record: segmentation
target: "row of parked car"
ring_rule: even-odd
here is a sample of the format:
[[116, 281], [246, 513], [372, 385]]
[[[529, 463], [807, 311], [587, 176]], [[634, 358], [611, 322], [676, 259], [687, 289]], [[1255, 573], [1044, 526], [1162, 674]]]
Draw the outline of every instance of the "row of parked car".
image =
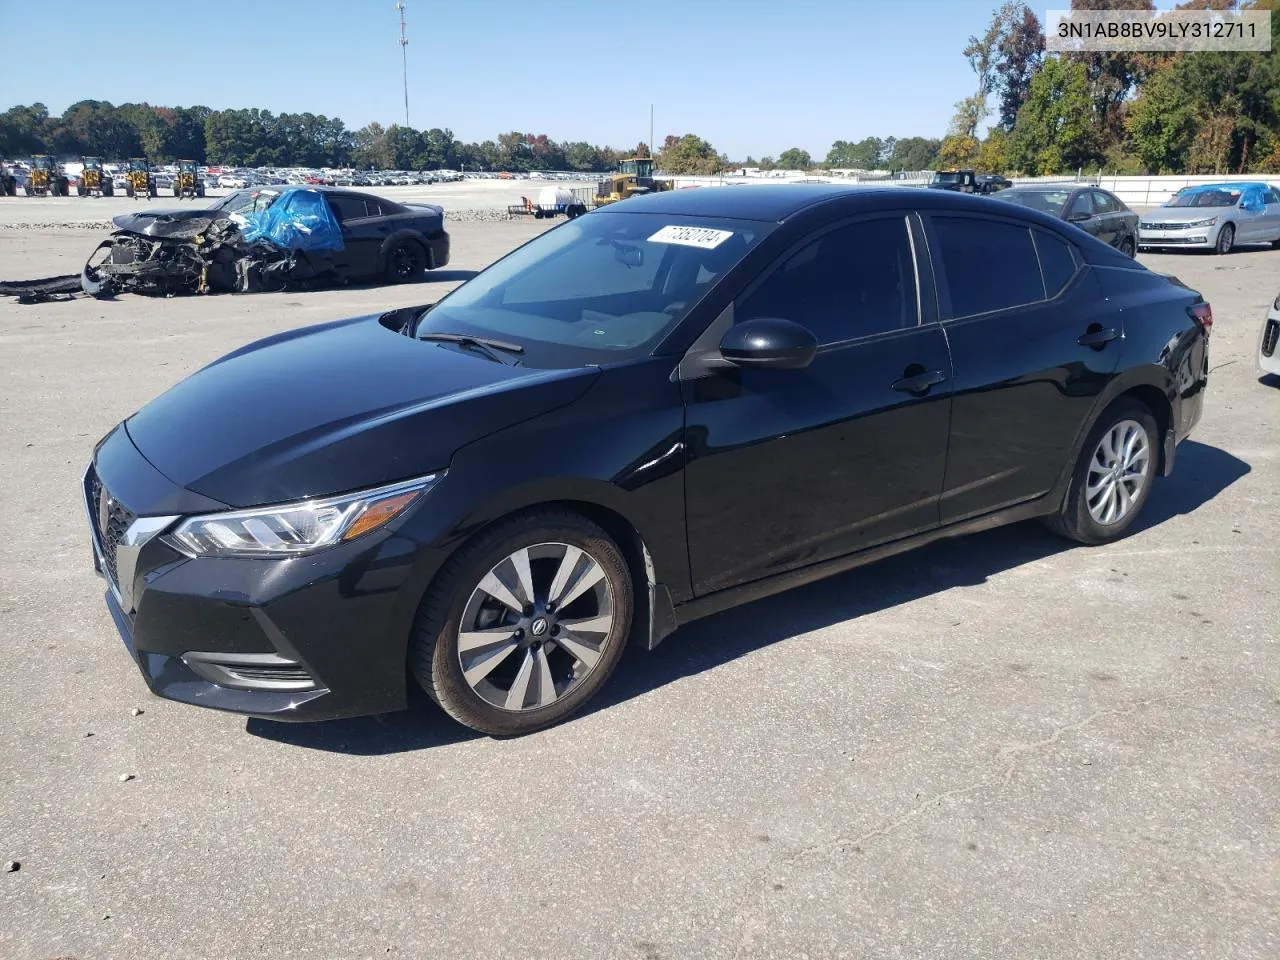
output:
[[1161, 206], [1140, 216], [1111, 192], [1086, 184], [1033, 184], [1011, 187], [993, 195], [996, 199], [1035, 209], [1072, 223], [1131, 256], [1141, 250], [1185, 248], [1211, 250], [1219, 254], [1229, 253], [1239, 244], [1269, 244], [1280, 249], [1280, 189], [1258, 180], [1185, 187]]

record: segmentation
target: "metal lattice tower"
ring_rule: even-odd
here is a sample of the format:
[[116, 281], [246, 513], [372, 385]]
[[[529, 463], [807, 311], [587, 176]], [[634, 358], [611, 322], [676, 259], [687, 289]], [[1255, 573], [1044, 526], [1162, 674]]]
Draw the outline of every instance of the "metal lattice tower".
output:
[[409, 127], [409, 108], [407, 78], [407, 45], [405, 13], [406, 5], [404, 0], [397, 0], [396, 7], [399, 13], [400, 36], [399, 40], [402, 50], [402, 68], [404, 101], [405, 125]]

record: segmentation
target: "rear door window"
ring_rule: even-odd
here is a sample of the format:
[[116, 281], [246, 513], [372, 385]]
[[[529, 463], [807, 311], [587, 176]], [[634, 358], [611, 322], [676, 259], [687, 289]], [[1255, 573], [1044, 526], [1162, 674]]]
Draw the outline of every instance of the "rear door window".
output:
[[338, 219], [342, 222], [367, 217], [366, 204], [364, 198], [352, 195], [330, 194], [328, 200]]
[[1008, 222], [967, 217], [932, 217], [931, 221], [938, 248], [937, 257], [940, 262], [951, 301], [950, 317], [958, 318], [1018, 307], [1045, 300], [1045, 288], [1035, 247], [1029, 227]]

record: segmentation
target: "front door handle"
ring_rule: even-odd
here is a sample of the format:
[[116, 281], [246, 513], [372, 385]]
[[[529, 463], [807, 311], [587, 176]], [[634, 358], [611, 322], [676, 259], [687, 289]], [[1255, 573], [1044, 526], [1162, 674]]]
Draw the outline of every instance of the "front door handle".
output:
[[1104, 328], [1098, 324], [1091, 324], [1084, 334], [1079, 337], [1077, 341], [1079, 345], [1101, 349], [1108, 343], [1118, 338], [1119, 334], [1115, 328]]
[[[904, 392], [919, 396], [927, 394], [932, 387], [945, 381], [948, 377], [941, 371], [935, 371], [912, 373], [893, 383], [891, 388], [896, 391]], [[918, 370], [922, 369], [917, 365], [913, 365]]]

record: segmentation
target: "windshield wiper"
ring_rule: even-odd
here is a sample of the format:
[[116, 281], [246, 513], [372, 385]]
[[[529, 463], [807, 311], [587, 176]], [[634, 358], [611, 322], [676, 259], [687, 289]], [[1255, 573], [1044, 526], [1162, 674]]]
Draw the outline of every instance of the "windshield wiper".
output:
[[519, 360], [509, 361], [496, 351], [518, 354], [524, 353], [524, 348], [520, 345], [494, 339], [454, 333], [432, 332], [419, 333], [417, 339], [425, 341], [436, 341], [453, 343], [477, 350], [496, 362], [518, 364]]

